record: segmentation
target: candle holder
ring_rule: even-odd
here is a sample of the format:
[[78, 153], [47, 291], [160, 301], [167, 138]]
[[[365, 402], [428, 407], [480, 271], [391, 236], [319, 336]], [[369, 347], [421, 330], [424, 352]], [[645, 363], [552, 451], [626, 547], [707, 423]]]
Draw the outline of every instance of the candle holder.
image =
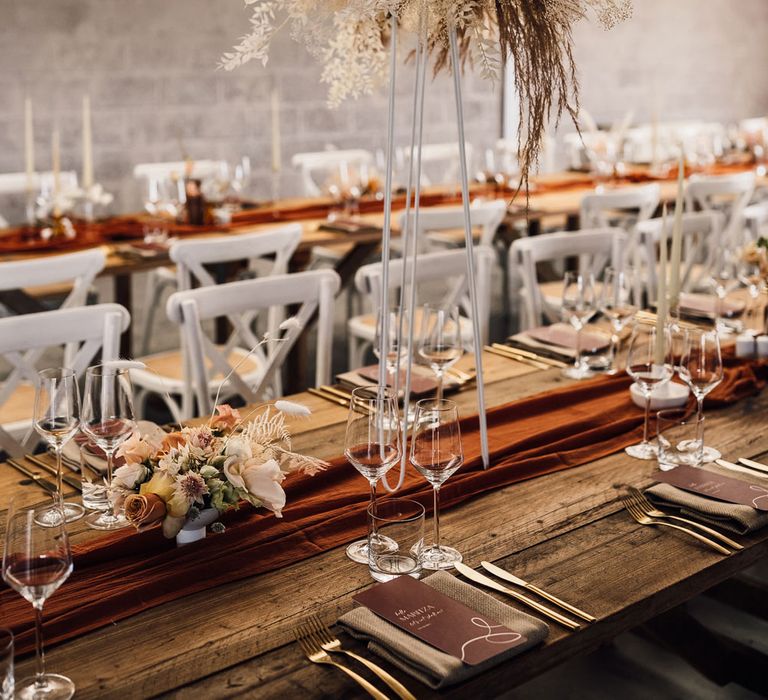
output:
[[40, 237], [45, 241], [51, 241], [72, 240], [76, 238], [77, 232], [72, 221], [69, 217], [58, 212], [54, 212], [40, 230]]

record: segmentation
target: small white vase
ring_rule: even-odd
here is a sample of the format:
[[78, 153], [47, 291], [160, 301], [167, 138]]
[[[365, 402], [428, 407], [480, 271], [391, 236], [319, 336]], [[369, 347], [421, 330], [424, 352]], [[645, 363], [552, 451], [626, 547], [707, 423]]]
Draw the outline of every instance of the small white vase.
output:
[[206, 537], [206, 528], [218, 519], [219, 513], [217, 509], [213, 508], [207, 508], [200, 511], [199, 515], [193, 519], [187, 519], [182, 528], [176, 536], [176, 540], [177, 546], [182, 546], [197, 541]]

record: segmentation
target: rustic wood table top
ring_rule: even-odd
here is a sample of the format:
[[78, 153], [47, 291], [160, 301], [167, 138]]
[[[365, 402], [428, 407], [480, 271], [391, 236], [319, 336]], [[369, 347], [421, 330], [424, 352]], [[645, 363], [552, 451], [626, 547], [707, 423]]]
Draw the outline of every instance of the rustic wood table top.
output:
[[[590, 651], [623, 632], [687, 600], [764, 557], [768, 551], [768, 530], [740, 538], [746, 548], [726, 558], [675, 532], [638, 526], [623, 510], [618, 496], [625, 485], [648, 486], [656, 462], [637, 461], [619, 453], [584, 465], [511, 485], [446, 511], [440, 521], [444, 540], [462, 551], [466, 563], [474, 567], [482, 559], [490, 560], [595, 615], [599, 621], [572, 633], [553, 625], [546, 643], [472, 680], [438, 694], [381, 662], [419, 697], [492, 697], [572, 657]], [[348, 561], [342, 547], [278, 570], [169, 603], [52, 648], [47, 655], [49, 669], [69, 675], [76, 682], [78, 698], [211, 698], [360, 697], [360, 688], [338, 671], [310, 664], [293, 641], [293, 630], [308, 612], [316, 612], [329, 624], [352, 607], [351, 596], [372, 584], [367, 568]], [[768, 392], [707, 415], [707, 440], [732, 461], [741, 456], [758, 458], [768, 451], [768, 433], [765, 429]], [[540, 370], [484, 352], [487, 404], [491, 407], [566, 384], [558, 370]], [[311, 419], [293, 419], [294, 448], [321, 457], [336, 456], [342, 446], [346, 410], [311, 394], [294, 396], [314, 410]], [[1, 465], [0, 480], [3, 507], [12, 494], [34, 503], [45, 496], [7, 465]], [[476, 412], [476, 393], [468, 389], [455, 396], [463, 416]], [[96, 535], [77, 522], [72, 527], [73, 543]], [[32, 657], [18, 663], [18, 678], [32, 671]], [[362, 646], [342, 635], [345, 646], [360, 651]], [[288, 480], [286, 518], [290, 518], [291, 488]], [[475, 359], [466, 356], [459, 367], [472, 368]], [[361, 476], [360, 491], [368, 488]]]

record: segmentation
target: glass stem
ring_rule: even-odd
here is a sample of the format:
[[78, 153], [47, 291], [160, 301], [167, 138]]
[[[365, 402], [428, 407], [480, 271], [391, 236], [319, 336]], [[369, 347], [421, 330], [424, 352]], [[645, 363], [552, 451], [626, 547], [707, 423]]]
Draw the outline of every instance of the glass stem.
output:
[[[369, 480], [370, 490], [370, 502], [372, 506], [376, 503], [376, 480]], [[371, 528], [372, 534], [376, 534], [376, 518], [371, 518]], [[375, 513], [375, 509], [371, 510]]]
[[57, 473], [57, 490], [60, 498], [63, 502], [63, 483], [62, 460], [62, 453], [63, 445], [57, 442], [55, 446], [56, 463]]
[[442, 369], [436, 372], [438, 385], [437, 388], [437, 400], [438, 402], [442, 401], [443, 397], [443, 383], [444, 373]]
[[581, 324], [577, 327], [576, 338], [576, 346], [575, 367], [577, 370], [581, 368], [582, 363], [581, 356], [581, 334], [583, 325]]
[[106, 493], [107, 499], [107, 509], [105, 515], [106, 519], [112, 519], [115, 517], [113, 505], [109, 497], [109, 490], [112, 481], [113, 459], [113, 450], [110, 449], [109, 451], [105, 450], [107, 461]]
[[704, 450], [704, 433], [703, 410], [704, 395], [697, 395], [697, 439], [699, 444], [698, 448], [699, 456], [699, 463], [703, 462]]
[[618, 371], [618, 352], [619, 338], [618, 333], [615, 327], [613, 327], [611, 336], [610, 340], [611, 346], [610, 348], [611, 366], [614, 371]]
[[42, 628], [42, 614], [43, 602], [38, 603], [32, 603], [35, 610], [35, 629], [36, 651], [36, 667], [35, 686], [38, 690], [46, 687], [45, 678], [45, 665], [44, 650]]
[[433, 496], [434, 510], [433, 514], [434, 526], [434, 539], [436, 548], [440, 549], [440, 539], [439, 516], [439, 493], [440, 487], [437, 485], [433, 487]]
[[649, 444], [649, 420], [650, 414], [651, 396], [650, 391], [647, 391], [645, 398], [645, 412], [644, 423], [643, 444]]

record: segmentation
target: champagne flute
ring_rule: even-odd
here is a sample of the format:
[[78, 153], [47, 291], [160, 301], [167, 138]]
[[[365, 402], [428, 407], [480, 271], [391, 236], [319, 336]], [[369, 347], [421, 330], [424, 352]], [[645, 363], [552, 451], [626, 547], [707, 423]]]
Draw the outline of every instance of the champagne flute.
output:
[[427, 304], [423, 307], [422, 314], [421, 331], [417, 353], [420, 362], [430, 367], [436, 376], [438, 385], [437, 390], [437, 401], [443, 400], [444, 372], [459, 360], [463, 353], [459, 310], [457, 306], [444, 307]]
[[699, 447], [699, 456], [698, 463], [711, 462], [721, 457], [721, 453], [714, 448], [705, 446], [704, 441], [703, 403], [705, 398], [723, 379], [723, 365], [719, 337], [716, 331], [696, 329], [686, 331], [683, 353], [677, 373], [690, 388], [697, 401], [697, 440]]
[[[119, 445], [129, 437], [135, 428], [132, 393], [129, 370], [110, 367], [105, 364], [87, 368], [81, 426], [82, 431], [91, 438], [93, 442], [105, 452], [107, 459], [107, 472], [106, 477], [107, 489], [111, 487], [114, 454]], [[115, 513], [113, 503], [108, 497], [108, 506], [106, 511], [93, 513], [86, 518], [87, 525], [92, 528], [102, 530], [114, 530], [130, 525], [122, 513]]]
[[450, 400], [438, 399], [424, 399], [417, 402], [410, 454], [410, 462], [426, 479], [433, 487], [434, 509], [434, 543], [423, 548], [420, 557], [423, 567], [429, 569], [449, 569], [462, 560], [462, 555], [455, 549], [441, 544], [439, 525], [439, 492], [442, 485], [463, 463], [464, 458], [456, 403]]
[[[345, 455], [348, 460], [369, 482], [371, 505], [376, 503], [376, 487], [378, 480], [400, 461], [401, 455], [400, 425], [397, 401], [392, 390], [386, 387], [382, 388], [376, 385], [355, 388], [351, 394], [345, 439]], [[352, 542], [346, 549], [347, 556], [354, 562], [368, 564], [368, 539]]]
[[671, 335], [669, 329], [665, 327], [660, 338], [656, 326], [646, 326], [635, 324], [629, 346], [626, 371], [639, 387], [645, 399], [645, 411], [643, 439], [641, 443], [627, 447], [624, 452], [635, 458], [646, 460], [655, 459], [658, 449], [649, 440], [649, 422], [651, 394], [655, 387], [663, 384], [670, 380], [673, 374]]
[[79, 391], [75, 371], [67, 368], [52, 368], [38, 372], [38, 381], [35, 394], [34, 421], [35, 430], [43, 437], [54, 450], [57, 464], [57, 491], [54, 495], [54, 505], [49, 509], [40, 511], [38, 524], [45, 527], [52, 527], [60, 525], [58, 519], [63, 512], [66, 522], [71, 522], [83, 517], [85, 510], [80, 504], [63, 502], [62, 508], [58, 507], [62, 492], [62, 451], [64, 446], [77, 432], [80, 421]]
[[8, 512], [2, 568], [2, 577], [6, 584], [32, 604], [35, 611], [36, 629], [36, 676], [23, 679], [15, 685], [16, 697], [26, 700], [63, 700], [73, 697], [75, 690], [74, 682], [62, 675], [46, 673], [43, 647], [42, 624], [42, 614], [44, 603], [61, 585], [69, 576], [72, 570], [72, 561], [63, 512], [59, 513], [56, 525], [44, 526], [40, 524], [41, 517], [49, 508], [21, 508], [12, 500]]
[[632, 269], [617, 270], [609, 267], [605, 270], [600, 299], [600, 310], [611, 322], [611, 368], [606, 373], [612, 375], [618, 373], [617, 352], [620, 339], [619, 335], [626, 325], [634, 316], [637, 310], [635, 290], [635, 275]]
[[565, 273], [563, 288], [562, 307], [563, 318], [576, 329], [576, 355], [573, 367], [564, 368], [562, 372], [563, 376], [573, 379], [582, 379], [591, 377], [595, 375], [582, 358], [581, 335], [584, 326], [596, 312], [596, 300], [594, 288], [594, 280], [592, 274], [584, 274], [571, 271]]

